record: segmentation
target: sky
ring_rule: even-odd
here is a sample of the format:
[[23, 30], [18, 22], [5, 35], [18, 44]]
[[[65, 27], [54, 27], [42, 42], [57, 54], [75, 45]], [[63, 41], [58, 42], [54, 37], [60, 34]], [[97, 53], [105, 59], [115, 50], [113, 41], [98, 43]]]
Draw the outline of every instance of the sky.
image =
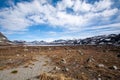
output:
[[1, 32], [7, 36], [9, 40], [21, 40], [32, 41], [36, 40], [41, 41], [39, 40], [49, 41], [47, 42], [59, 39], [82, 39], [88, 37], [100, 35], [115, 34], [116, 34], [120, 33], [120, 0], [0, 0], [0, 32]]

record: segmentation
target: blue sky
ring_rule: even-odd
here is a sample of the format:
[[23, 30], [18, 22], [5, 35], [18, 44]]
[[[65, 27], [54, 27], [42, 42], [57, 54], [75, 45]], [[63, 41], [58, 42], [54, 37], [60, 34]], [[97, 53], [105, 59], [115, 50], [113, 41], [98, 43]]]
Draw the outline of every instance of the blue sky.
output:
[[27, 40], [25, 41], [41, 40], [50, 41], [58, 39], [73, 39], [84, 38], [99, 35], [107, 34], [120, 33], [120, 0], [1, 0], [0, 3], [0, 31], [6, 35], [10, 40]]

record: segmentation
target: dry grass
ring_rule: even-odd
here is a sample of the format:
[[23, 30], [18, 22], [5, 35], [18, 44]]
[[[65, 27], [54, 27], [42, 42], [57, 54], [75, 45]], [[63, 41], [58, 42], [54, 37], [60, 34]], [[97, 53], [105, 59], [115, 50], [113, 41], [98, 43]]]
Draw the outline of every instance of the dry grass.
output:
[[0, 67], [0, 70], [3, 70], [7, 67], [2, 66], [4, 67]]
[[19, 71], [16, 70], [13, 70], [11, 73], [15, 74]]
[[40, 80], [73, 80], [75, 79], [65, 77], [63, 74], [52, 74], [44, 73], [40, 75]]
[[[120, 79], [120, 57], [117, 55], [120, 55], [120, 47], [112, 46], [99, 46], [94, 46], [90, 45], [84, 46], [86, 45], [82, 45], [80, 46], [41, 46], [27, 46], [28, 51], [24, 51], [25, 47], [24, 46], [20, 46], [12, 47], [13, 46], [7, 47], [8, 46], [4, 47], [2, 46], [0, 49], [0, 70], [2, 70], [6, 68], [13, 67], [21, 65], [25, 65], [25, 67], [29, 67], [27, 66], [32, 65], [31, 60], [32, 62], [36, 61], [38, 61], [34, 59], [35, 56], [40, 55], [44, 55], [50, 58], [51, 60], [50, 66], [51, 65], [59, 66], [60, 70], [54, 70], [50, 72], [53, 73], [62, 73], [60, 74], [54, 75], [48, 74], [47, 73], [41, 74], [41, 80], [71, 80], [73, 79], [69, 79], [64, 76], [65, 75], [75, 79], [80, 80], [98, 80], [98, 76], [99, 77], [104, 80], [116, 80]], [[118, 69], [116, 70], [112, 70], [108, 68], [115, 65]], [[103, 64], [106, 66], [103, 68], [95, 67], [99, 64]], [[87, 60], [90, 58], [92, 57], [95, 60], [89, 61]], [[46, 64], [43, 65], [43, 67], [47, 65], [48, 63], [49, 62], [45, 61]], [[66, 63], [62, 63], [61, 60], [64, 59]], [[70, 69], [67, 71], [63, 70], [66, 68]], [[84, 53], [81, 56], [80, 52]], [[18, 53], [21, 56], [17, 56]], [[65, 74], [63, 75], [61, 75], [61, 74]], [[22, 55], [27, 55], [25, 56]], [[97, 75], [102, 75], [100, 76]]]

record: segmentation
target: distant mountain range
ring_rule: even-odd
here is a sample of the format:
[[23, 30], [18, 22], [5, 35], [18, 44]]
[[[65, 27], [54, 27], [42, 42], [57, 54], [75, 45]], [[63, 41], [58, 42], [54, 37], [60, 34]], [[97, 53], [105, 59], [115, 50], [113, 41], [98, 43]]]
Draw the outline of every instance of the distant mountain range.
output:
[[120, 34], [111, 34], [109, 35], [103, 35], [91, 37], [83, 39], [67, 40], [61, 40], [63, 39], [59, 40], [56, 40], [50, 43], [55, 44], [60, 44], [69, 45], [67, 44], [76, 45], [102, 45], [106, 44], [113, 45], [120, 45]]
[[16, 44], [20, 44], [31, 45], [42, 45], [49, 44], [47, 42], [43, 41], [33, 41], [29, 42], [20, 40], [15, 40], [12, 42]]
[[[34, 41], [28, 42], [20, 40], [18, 40], [12, 41], [12, 44], [16, 44], [31, 45], [103, 45], [107, 44], [112, 45], [119, 45], [120, 47], [120, 34], [111, 34], [107, 35], [103, 35], [91, 37], [83, 39], [66, 40], [62, 39], [61, 39], [50, 42], [49, 43], [44, 41]], [[0, 45], [2, 43], [3, 44], [7, 43], [11, 44], [11, 42], [6, 38], [8, 37], [5, 37], [1, 32], [0, 35]]]

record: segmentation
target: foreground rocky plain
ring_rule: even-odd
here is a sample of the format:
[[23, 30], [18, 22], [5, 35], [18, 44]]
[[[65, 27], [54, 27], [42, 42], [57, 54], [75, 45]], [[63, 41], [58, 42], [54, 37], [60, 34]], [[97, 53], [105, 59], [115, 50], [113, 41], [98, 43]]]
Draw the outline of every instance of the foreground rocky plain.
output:
[[119, 80], [120, 78], [120, 46], [106, 45], [92, 45], [66, 46], [34, 46], [16, 45], [12, 45], [10, 46], [0, 46], [0, 80]]

